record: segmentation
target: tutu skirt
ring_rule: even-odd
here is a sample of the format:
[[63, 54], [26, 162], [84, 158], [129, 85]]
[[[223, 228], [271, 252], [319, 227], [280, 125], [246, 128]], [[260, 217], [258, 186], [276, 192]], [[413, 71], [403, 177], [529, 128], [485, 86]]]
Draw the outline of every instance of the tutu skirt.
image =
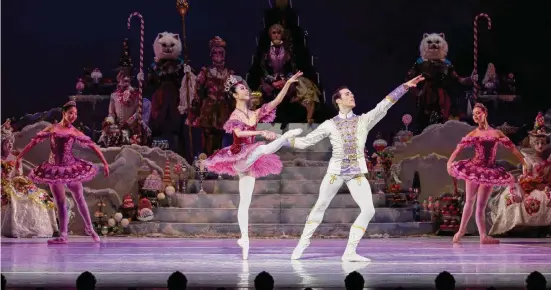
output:
[[452, 176], [458, 179], [469, 181], [479, 184], [484, 185], [491, 185], [502, 186], [509, 185], [515, 182], [514, 177], [502, 167], [487, 167], [475, 164], [472, 160], [461, 160], [459, 161], [453, 162], [451, 169]]
[[63, 165], [56, 165], [46, 162], [41, 164], [31, 171], [29, 175], [30, 179], [37, 183], [48, 184], [58, 184], [60, 183], [65, 184], [75, 182], [83, 182], [88, 181], [95, 177], [97, 170], [96, 166], [90, 162], [76, 158], [69, 164]]
[[[205, 165], [209, 171], [219, 174], [226, 174], [234, 177], [240, 173], [249, 172], [252, 177], [257, 178], [263, 177], [272, 174], [280, 174], [283, 167], [281, 160], [276, 154], [258, 154], [258, 157], [252, 160], [249, 159], [256, 149], [260, 146], [264, 144], [264, 141], [251, 144], [244, 144], [228, 146], [220, 150], [215, 153], [205, 161]], [[246, 168], [242, 165], [247, 161], [251, 161], [253, 164]]]

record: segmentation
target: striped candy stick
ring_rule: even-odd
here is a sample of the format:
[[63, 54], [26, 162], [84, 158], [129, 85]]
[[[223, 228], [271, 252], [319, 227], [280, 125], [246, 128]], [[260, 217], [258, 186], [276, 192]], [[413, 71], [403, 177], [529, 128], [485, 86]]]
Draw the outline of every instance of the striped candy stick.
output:
[[[143, 69], [144, 47], [144, 19], [141, 14], [137, 12], [132, 12], [128, 18], [127, 23], [127, 27], [130, 32], [131, 28], [131, 21], [134, 16], [139, 17], [141, 22], [140, 27], [141, 31], [140, 32], [140, 55], [139, 72], [143, 77]], [[142, 124], [143, 100], [143, 80], [139, 79], [139, 92], [138, 115], [138, 140], [140, 141], [140, 145], [143, 144], [141, 122]]]
[[[479, 18], [486, 18], [486, 19], [488, 23], [488, 30], [491, 30], [491, 19], [488, 14], [484, 13], [480, 13], [475, 17], [474, 22], [474, 42], [473, 46], [474, 50], [473, 65], [473, 76], [474, 74], [478, 75], [478, 22]], [[479, 86], [478, 81], [474, 82], [473, 83], [473, 95], [475, 99], [475, 101], [478, 97]]]

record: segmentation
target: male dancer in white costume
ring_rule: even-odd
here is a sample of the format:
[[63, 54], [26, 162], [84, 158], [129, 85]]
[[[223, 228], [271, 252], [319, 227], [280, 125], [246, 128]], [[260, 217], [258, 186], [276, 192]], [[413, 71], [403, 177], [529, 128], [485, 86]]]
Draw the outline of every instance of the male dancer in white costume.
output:
[[321, 184], [318, 199], [307, 220], [304, 230], [297, 246], [294, 250], [291, 259], [295, 260], [300, 259], [305, 249], [309, 246], [311, 237], [323, 218], [325, 210], [341, 186], [345, 181], [353, 198], [359, 206], [361, 211], [351, 228], [347, 246], [341, 260], [347, 262], [366, 262], [370, 260], [357, 254], [356, 249], [358, 244], [364, 233], [369, 222], [375, 213], [370, 186], [364, 174], [368, 172], [364, 156], [364, 149], [368, 133], [386, 114], [388, 109], [406, 93], [410, 87], [414, 87], [424, 79], [421, 75], [401, 85], [393, 91], [373, 109], [367, 113], [359, 116], [354, 114], [352, 110], [355, 106], [354, 94], [346, 87], [339, 88], [332, 97], [333, 103], [339, 110], [339, 115], [322, 123], [319, 127], [304, 137], [296, 137], [289, 140], [289, 146], [300, 149], [304, 149], [315, 144], [328, 137], [332, 146], [332, 153], [327, 172]]

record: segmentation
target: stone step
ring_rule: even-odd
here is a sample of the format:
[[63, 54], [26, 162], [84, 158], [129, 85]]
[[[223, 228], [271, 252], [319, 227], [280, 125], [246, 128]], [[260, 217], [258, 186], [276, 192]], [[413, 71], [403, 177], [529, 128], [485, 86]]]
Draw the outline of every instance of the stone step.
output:
[[[234, 238], [239, 236], [239, 228], [237, 224], [218, 223], [175, 223], [153, 222], [131, 222], [128, 228], [131, 234], [143, 236], [144, 235], [163, 235], [181, 237], [202, 237], [225, 238]], [[433, 231], [433, 225], [429, 222], [412, 222], [408, 223], [370, 223], [367, 229], [365, 237], [376, 235], [387, 235], [391, 237], [417, 236], [431, 234]], [[298, 224], [249, 224], [249, 235], [252, 237], [267, 237], [272, 238], [299, 237], [303, 231], [304, 223]], [[321, 223], [313, 237], [323, 236], [327, 237], [344, 238], [348, 237], [351, 224], [339, 224]]]
[[[287, 194], [318, 194], [321, 182], [321, 179], [317, 180], [268, 180], [260, 179], [255, 182], [254, 194], [278, 194], [282, 193]], [[203, 190], [209, 194], [227, 193], [232, 194], [239, 194], [239, 181], [236, 179], [215, 179], [211, 180], [203, 180]], [[188, 184], [187, 193], [197, 193], [200, 189], [200, 180], [189, 180]], [[339, 190], [338, 193], [350, 193], [345, 183]], [[371, 186], [373, 192], [375, 191], [373, 186]]]
[[[224, 223], [231, 224], [237, 222], [237, 210], [234, 208], [154, 208], [155, 215], [153, 221], [161, 222], [176, 223], [180, 222], [187, 223]], [[263, 224], [298, 224], [306, 222], [308, 216], [311, 210], [310, 208], [249, 208], [249, 215], [250, 223]], [[371, 221], [375, 223], [391, 223], [414, 222], [413, 208], [379, 208]], [[326, 210], [324, 215], [323, 222], [330, 223], [354, 223], [360, 212], [359, 208], [331, 208]]]
[[[218, 208], [237, 209], [239, 202], [239, 194], [176, 194], [171, 197], [171, 205], [178, 208], [199, 209], [209, 209]], [[250, 208], [263, 208], [267, 209], [272, 208], [312, 208], [315, 204], [318, 198], [318, 194], [254, 194]], [[329, 208], [358, 208], [358, 206], [350, 194], [337, 194], [329, 204]], [[385, 194], [372, 194], [374, 207], [386, 207]]]
[[[322, 180], [326, 174], [327, 170], [327, 165], [319, 166], [294, 166], [293, 161], [287, 161], [288, 166], [284, 164], [281, 174], [277, 175], [270, 175], [256, 179], [259, 180]], [[213, 173], [209, 173], [207, 180], [215, 179], [219, 176]], [[226, 176], [222, 176], [222, 179], [237, 179], [237, 177]], [[318, 161], [318, 163], [326, 163], [328, 162]]]

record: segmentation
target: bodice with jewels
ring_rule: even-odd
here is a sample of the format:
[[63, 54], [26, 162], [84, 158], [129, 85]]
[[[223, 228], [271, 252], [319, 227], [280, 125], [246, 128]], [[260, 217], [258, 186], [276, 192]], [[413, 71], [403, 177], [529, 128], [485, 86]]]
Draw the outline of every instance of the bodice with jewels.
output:
[[37, 143], [42, 141], [48, 138], [50, 139], [50, 146], [51, 152], [48, 160], [48, 164], [62, 166], [72, 164], [76, 159], [72, 153], [72, 149], [75, 142], [83, 146], [89, 146], [94, 144], [92, 140], [87, 136], [78, 136], [68, 133], [62, 133], [53, 131], [55, 132], [40, 132], [32, 141]]
[[275, 118], [275, 111], [271, 108], [269, 104], [264, 104], [260, 109], [255, 110], [256, 117], [256, 121], [254, 125], [246, 124], [239, 116], [241, 114], [234, 112], [228, 121], [225, 123], [223, 127], [226, 132], [233, 134], [234, 143], [230, 147], [231, 152], [239, 152], [243, 146], [249, 145], [255, 142], [255, 136], [245, 137], [238, 137], [235, 133], [235, 129], [238, 129], [242, 131], [255, 131], [258, 123], [267, 123], [272, 122]]
[[484, 167], [494, 167], [498, 145], [500, 144], [507, 148], [513, 148], [514, 144], [507, 137], [475, 136], [470, 137], [465, 137], [461, 140], [460, 145], [462, 147], [468, 147], [473, 146], [475, 151], [475, 156], [471, 160], [474, 165]]

